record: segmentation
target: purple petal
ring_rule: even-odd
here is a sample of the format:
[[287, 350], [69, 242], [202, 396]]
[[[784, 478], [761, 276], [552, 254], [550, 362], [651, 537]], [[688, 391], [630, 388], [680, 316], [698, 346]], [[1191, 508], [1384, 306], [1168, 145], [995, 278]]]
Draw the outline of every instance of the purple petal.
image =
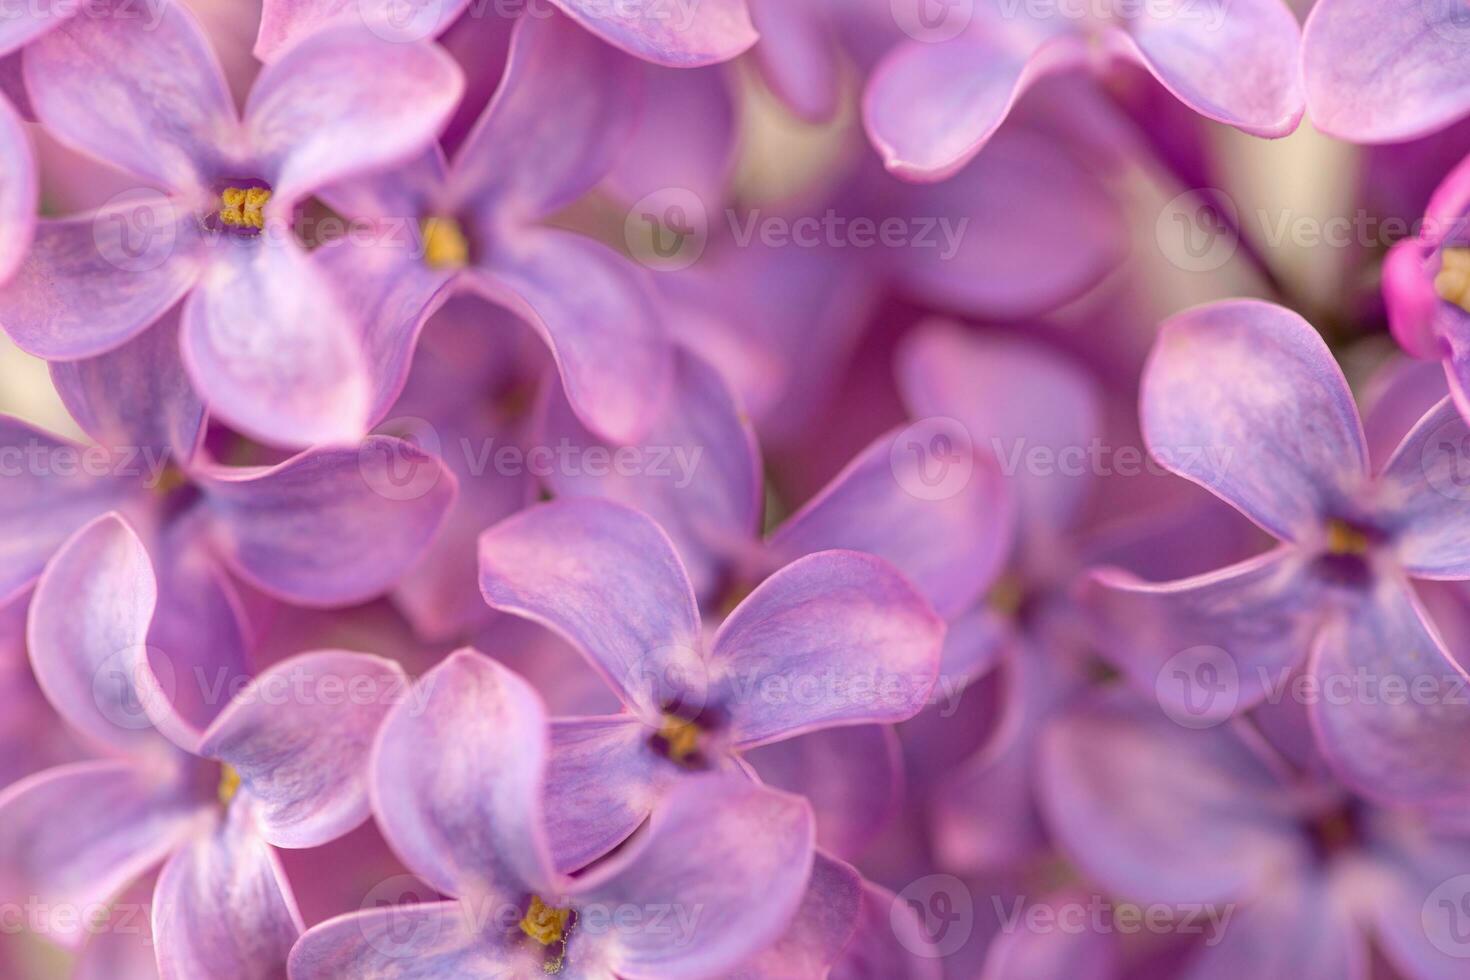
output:
[[432, 38], [444, 32], [471, 0], [410, 0], [410, 5], [394, 6], [391, 0], [265, 0], [261, 6], [259, 30], [253, 50], [259, 61], [268, 62], [276, 58], [290, 46], [329, 26], [364, 22], [383, 40], [404, 42]]
[[[576, 906], [588, 940], [602, 948], [611, 968], [621, 976], [675, 978], [720, 975], [778, 940], [789, 927], [802, 902], [814, 864], [814, 824], [809, 806], [799, 798], [768, 790], [739, 776], [710, 774], [680, 780], [653, 815], [647, 832], [616, 857], [578, 880]], [[701, 914], [662, 929], [611, 929], [607, 926], [620, 907], [700, 909]], [[669, 928], [679, 930], [671, 942]]]
[[1111, 890], [1141, 900], [1168, 902], [1230, 901], [1257, 890], [1278, 875], [1291, 872], [1309, 856], [1277, 778], [1227, 727], [1193, 731], [1174, 725], [1156, 710], [1117, 690], [1082, 707], [1051, 728], [1042, 742], [1040, 794], [1052, 830], [1080, 866]]
[[639, 66], [559, 15], [521, 17], [514, 30], [506, 72], [498, 90], [456, 156], [451, 179], [453, 196], [490, 224], [505, 211], [518, 221], [538, 218], [567, 205], [586, 193], [612, 169], [636, 126], [642, 82]]
[[1470, 682], [1428, 622], [1406, 579], [1387, 573], [1376, 580], [1358, 608], [1346, 610], [1323, 629], [1309, 669], [1323, 695], [1309, 706], [1320, 747], [1336, 773], [1355, 790], [1371, 798], [1402, 804], [1463, 800], [1470, 789], [1470, 775], [1454, 747], [1470, 735], [1470, 707], [1463, 696]]
[[977, 456], [973, 444], [956, 446], [948, 465], [971, 468], [971, 476], [951, 493], [931, 494], [925, 480], [934, 461], [922, 434], [910, 427], [881, 436], [844, 468], [842, 472], [771, 536], [771, 547], [787, 560], [821, 550], [840, 548], [871, 553], [887, 560], [907, 576], [946, 619], [955, 616], [975, 603], [992, 583], [1009, 553], [1013, 531], [1012, 499], [996, 464], [987, 456]]
[[526, 946], [495, 941], [501, 937], [492, 931], [480, 931], [476, 908], [456, 902], [434, 902], [375, 909], [341, 916], [308, 929], [291, 952], [288, 975], [294, 980], [341, 980], [348, 977], [369, 980], [505, 980], [512, 977], [539, 975], [541, 965], [526, 954]]
[[1465, 495], [1462, 473], [1464, 449], [1470, 446], [1470, 430], [1454, 403], [1447, 397], [1424, 416], [1407, 435], [1384, 468], [1379, 481], [1380, 507], [1392, 531], [1392, 547], [1401, 565], [1411, 577], [1458, 579], [1470, 578], [1470, 528], [1465, 520]]
[[1380, 469], [1419, 421], [1440, 403], [1449, 392], [1443, 367], [1439, 362], [1397, 357], [1387, 362], [1372, 375], [1365, 385], [1362, 397], [1364, 427], [1371, 458]]
[[663, 320], [645, 271], [603, 244], [582, 236], [556, 230], [525, 230], [493, 254], [490, 266], [469, 276], [472, 287], [490, 301], [510, 309], [532, 326], [552, 351], [568, 399], [584, 423], [600, 435], [620, 443], [637, 441], [663, 408], [674, 375], [673, 351], [665, 336]]
[[349, 832], [368, 818], [367, 757], [381, 720], [406, 691], [408, 679], [400, 666], [383, 658], [341, 651], [323, 651], [296, 656], [256, 676], [209, 727], [199, 753], [231, 765], [241, 778], [242, 789], [257, 806], [257, 828], [263, 838], [277, 847], [317, 847]]
[[0, 284], [8, 279], [22, 261], [34, 235], [38, 197], [38, 178], [32, 148], [19, 117], [7, 101], [0, 97], [0, 174], [4, 175], [0, 180]]
[[463, 91], [463, 77], [451, 56], [433, 44], [392, 43], [357, 25], [328, 29], [295, 45], [265, 67], [249, 95], [244, 122], [274, 193], [270, 205], [274, 210], [289, 206], [319, 187], [365, 172], [408, 161], [429, 147], [453, 112]]
[[922, 596], [895, 568], [879, 558], [851, 551], [826, 551], [802, 558], [768, 577], [721, 625], [713, 641], [710, 659], [714, 683], [710, 701], [729, 713], [729, 738], [745, 748], [836, 725], [901, 721], [922, 709], [935, 683], [945, 626]]
[[1005, 119], [1018, 97], [1041, 76], [1084, 63], [1088, 53], [1084, 39], [1065, 30], [1057, 34], [1029, 22], [1017, 22], [985, 35], [969, 34], [938, 44], [911, 40], [893, 50], [874, 70], [863, 97], [863, 118], [869, 136], [890, 171], [907, 180], [935, 181], [953, 176], [979, 152]]
[[172, 313], [126, 344], [98, 357], [80, 361], [51, 363], [50, 375], [69, 413], [89, 435], [103, 445], [131, 452], [155, 454], [140, 461], [153, 467], [148, 476], [156, 477], [164, 462], [187, 466], [201, 440], [205, 422], [204, 407], [192, 388], [179, 355], [178, 316]]
[[729, 974], [730, 980], [823, 980], [855, 930], [862, 902], [863, 880], [851, 866], [817, 851], [805, 896], [785, 934], [773, 944]]
[[363, 601], [390, 588], [417, 559], [434, 536], [454, 498], [457, 483], [440, 461], [409, 443], [373, 435], [357, 449], [312, 449], [271, 468], [200, 467], [196, 478], [206, 496], [213, 538], [233, 570], [267, 593], [301, 604], [331, 606]]
[[855, 860], [872, 844], [897, 811], [905, 785], [901, 751], [897, 738], [890, 726], [864, 725], [816, 732], [754, 749], [745, 757], [767, 785], [806, 797], [812, 805], [817, 821], [818, 845], [834, 855]]
[[467, 898], [522, 895], [527, 889], [543, 895], [559, 892], [545, 837], [541, 798], [547, 751], [547, 725], [541, 700], [519, 676], [473, 650], [458, 650], [420, 680], [405, 700], [394, 706], [380, 729], [371, 766], [373, 808], [388, 844], [412, 871], [443, 893]]
[[586, 496], [610, 499], [638, 509], [657, 521], [675, 543], [698, 597], [714, 602], [736, 553], [757, 538], [763, 498], [759, 454], [749, 422], [722, 377], [705, 361], [681, 349], [676, 356], [673, 393], [640, 445], [623, 448], [600, 441], [581, 424], [560, 392], [549, 395], [542, 432], [544, 444], [577, 446], [582, 459], [592, 461], [588, 451], [594, 446], [607, 454], [610, 464], [625, 456], [631, 463], [626, 473], [613, 464], [594, 476], [587, 467], [555, 467], [547, 482], [556, 496]]
[[1470, 112], [1470, 55], [1462, 9], [1456, 3], [1430, 3], [1419, 0], [1319, 0], [1305, 22], [1301, 55], [1306, 98], [1315, 126], [1330, 135], [1362, 143], [1399, 142], [1434, 132]]
[[680, 774], [674, 765], [654, 751], [649, 741], [656, 731], [632, 715], [598, 718], [560, 719], [551, 724], [551, 753], [548, 760], [546, 791], [546, 830], [557, 869], [566, 872], [577, 871], [608, 853], [625, 840], [647, 819], [660, 795]]
[[[739, 135], [734, 94], [729, 74], [724, 68], [673, 69], [644, 64], [644, 95], [635, 128], [625, 136], [616, 165], [603, 184], [625, 202], [638, 202], [674, 187], [690, 191], [702, 202], [716, 202], [725, 199], [738, 158], [737, 149]], [[700, 125], [691, 128], [690, 119], [700, 119]]]
[[152, 696], [157, 690], [146, 643], [157, 597], [157, 586], [148, 554], [134, 531], [113, 512], [96, 519], [77, 532], [53, 557], [38, 583], [29, 608], [28, 643], [33, 670], [47, 698], [69, 724], [102, 747], [115, 750], [151, 750], [159, 747], [151, 719], [164, 707]]
[[96, 11], [70, 18], [27, 48], [23, 62], [26, 85], [34, 110], [49, 132], [66, 144], [143, 179], [185, 192], [199, 192], [239, 141], [239, 125], [234, 103], [219, 63], [202, 28], [184, 4], [169, 2], [150, 10], [148, 17], [109, 7], [98, 17]]
[[[1118, 939], [1103, 928], [1088, 927], [1101, 924], [1094, 920], [1079, 927], [1028, 929], [1024, 923], [1007, 924], [989, 947], [981, 980], [1025, 980], [1029, 978], [1054, 977], [1070, 980], [1115, 980], [1121, 975]], [[1042, 897], [1023, 914], [1029, 915], [1032, 907], [1040, 906], [1061, 920], [1060, 910], [1088, 907], [1093, 898], [1079, 891], [1065, 891]]]
[[1102, 632], [1102, 650], [1126, 673], [1140, 692], [1152, 692], [1172, 718], [1206, 728], [1260, 701], [1286, 680], [1291, 668], [1304, 660], [1324, 616], [1321, 588], [1303, 556], [1293, 548], [1281, 547], [1238, 564], [1191, 578], [1162, 583], [1146, 583], [1116, 568], [1096, 572], [1082, 596]]
[[1462, 836], [1450, 837], [1432, 835], [1418, 821], [1401, 821], [1397, 832], [1388, 833], [1383, 849], [1390, 862], [1390, 872], [1375, 880], [1375, 887], [1365, 895], [1375, 937], [1385, 957], [1401, 975], [1422, 980], [1455, 980], [1464, 974], [1465, 954], [1470, 948], [1463, 930], [1463, 910], [1470, 906], [1470, 881], [1461, 870], [1470, 866], [1470, 853]]
[[67, 360], [97, 356], [128, 342], [154, 323], [198, 282], [204, 269], [194, 219], [171, 200], [151, 191], [129, 192], [90, 216], [38, 222], [33, 243], [12, 277], [0, 290], [0, 323], [19, 347], [42, 358]]
[[552, 0], [555, 4], [586, 28], [610, 43], [640, 58], [670, 67], [691, 68], [730, 60], [750, 48], [758, 38], [744, 0], [704, 0], [695, 6], [680, 8], [676, 15], [671, 8], [608, 5], [597, 0]]
[[1279, 539], [1296, 540], [1314, 533], [1322, 521], [1343, 508], [1368, 473], [1365, 439], [1351, 392], [1325, 343], [1311, 325], [1289, 310], [1252, 299], [1213, 303], [1181, 313], [1164, 324], [1143, 376], [1140, 407], [1143, 430], [1149, 451], [1163, 466], [1219, 495]]
[[130, 481], [87, 474], [82, 465], [87, 456], [87, 447], [64, 441], [17, 420], [0, 415], [0, 452], [7, 461], [6, 493], [0, 500], [0, 601], [8, 601], [31, 584], [60, 545], [85, 523], [118, 505], [135, 489]]
[[366, 431], [370, 396], [370, 381], [357, 325], [337, 301], [334, 286], [294, 242], [275, 242], [272, 234], [253, 239], [220, 237], [211, 250], [211, 262], [199, 288], [187, 299], [183, 315], [183, 355], [190, 375], [214, 414], [245, 432], [274, 445], [295, 446], [355, 441]]
[[[1102, 437], [1101, 396], [1093, 379], [1063, 358], [1033, 344], [980, 337], [956, 325], [936, 322], [925, 325], [901, 348], [898, 365], [900, 387], [912, 416], [931, 425], [913, 430], [920, 440], [929, 435], [931, 444], [925, 460], [936, 465], [945, 458], [935, 440], [942, 435], [952, 444], [968, 438], [977, 451], [993, 455], [1010, 482], [1029, 534], [1054, 534], [1075, 521], [1092, 487], [1087, 467], [1072, 467], [1069, 461], [1081, 462], [1088, 447]], [[1036, 404], [1031, 393], [1047, 391], [1044, 407]], [[949, 418], [960, 424], [956, 428], [945, 423]]]
[[1289, 977], [1301, 980], [1366, 980], [1372, 974], [1366, 940], [1345, 897], [1331, 888], [1331, 883], [1313, 876], [1291, 876], [1264, 889], [1203, 944], [1199, 954], [1186, 973], [1187, 980], [1230, 980], [1244, 976]]
[[153, 926], [160, 980], [193, 980], [198, 977], [245, 978], [282, 975], [292, 946], [305, 927], [277, 859], [265, 841], [256, 834], [248, 799], [240, 796], [214, 828], [184, 847], [163, 866], [153, 897]]
[[629, 707], [651, 724], [659, 724], [662, 708], [677, 700], [702, 702], [704, 670], [700, 649], [700, 617], [688, 579], [669, 538], [647, 517], [621, 505], [592, 498], [554, 502], [531, 508], [487, 530], [480, 538], [480, 582], [487, 601], [493, 607], [541, 622], [578, 647]]
[[14, 784], [0, 795], [0, 867], [5, 868], [7, 897], [48, 903], [54, 914], [46, 925], [46, 934], [65, 944], [76, 945], [85, 938], [84, 923], [73, 913], [105, 902], [196, 833], [209, 811], [196, 800], [182, 794], [169, 774], [120, 760], [79, 763], [48, 770]]
[[1298, 79], [1297, 54], [1301, 36], [1295, 14], [1282, 0], [1233, 0], [1227, 7], [1193, 7], [1190, 0], [1174, 0], [1166, 5], [1145, 7], [1143, 15], [1127, 20], [1126, 34], [1139, 61], [1174, 95], [1204, 117], [1265, 137], [1282, 137], [1294, 131], [1306, 110]]
[[869, 980], [880, 977], [890, 980], [938, 980], [942, 975], [941, 954], [925, 934], [928, 930], [909, 903], [902, 901], [890, 891], [870, 882], [864, 882], [858, 924], [853, 936], [830, 973], [831, 980]]
[[754, 19], [763, 39], [753, 52], [766, 83], [802, 120], [821, 122], [831, 119], [839, 108], [842, 95], [842, 53], [836, 43], [829, 14], [821, 5], [799, 0], [750, 0]]

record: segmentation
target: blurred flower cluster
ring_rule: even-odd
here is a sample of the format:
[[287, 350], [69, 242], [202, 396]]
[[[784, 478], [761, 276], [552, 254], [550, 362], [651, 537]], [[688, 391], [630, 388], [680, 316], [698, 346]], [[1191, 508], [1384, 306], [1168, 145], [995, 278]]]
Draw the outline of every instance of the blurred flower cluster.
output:
[[19, 980], [519, 980], [1459, 980], [1470, 967], [1470, 0], [0, 0], [0, 977]]

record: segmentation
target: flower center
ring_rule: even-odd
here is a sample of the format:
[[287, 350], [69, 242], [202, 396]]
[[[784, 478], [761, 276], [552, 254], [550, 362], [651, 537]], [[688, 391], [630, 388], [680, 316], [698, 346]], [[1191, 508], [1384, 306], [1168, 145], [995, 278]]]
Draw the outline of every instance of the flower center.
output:
[[223, 764], [221, 770], [218, 791], [218, 797], [222, 805], [228, 805], [237, 794], [241, 785], [241, 779], [237, 771], [231, 765]]
[[668, 754], [672, 761], [681, 764], [687, 764], [698, 751], [701, 731], [698, 726], [693, 722], [670, 713], [665, 713], [657, 736], [664, 742]]
[[558, 908], [547, 905], [539, 896], [533, 895], [528, 910], [518, 926], [525, 934], [544, 946], [549, 946], [564, 939], [572, 912], [571, 908]]
[[1470, 247], [1444, 248], [1441, 253], [1441, 268], [1434, 280], [1434, 287], [1439, 297], [1470, 313]]
[[264, 208], [271, 196], [271, 190], [261, 187], [237, 187], [231, 186], [223, 189], [220, 194], [220, 205], [218, 216], [221, 224], [234, 229], [259, 231], [264, 228]]
[[422, 237], [425, 263], [431, 268], [441, 270], [451, 270], [463, 268], [468, 264], [469, 254], [468, 242], [458, 221], [451, 217], [431, 216], [422, 220], [420, 228]]
[[1364, 532], [1341, 520], [1334, 520], [1328, 523], [1326, 547], [1329, 554], [1343, 556], [1362, 556], [1367, 554], [1371, 543]]

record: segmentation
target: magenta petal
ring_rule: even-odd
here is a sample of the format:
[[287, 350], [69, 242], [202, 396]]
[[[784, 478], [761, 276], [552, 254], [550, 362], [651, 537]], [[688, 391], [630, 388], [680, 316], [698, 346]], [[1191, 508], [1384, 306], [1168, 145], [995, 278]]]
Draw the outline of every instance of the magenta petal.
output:
[[538, 218], [575, 201], [599, 182], [615, 166], [637, 122], [642, 83], [641, 67], [558, 14], [522, 17], [514, 28], [509, 59], [501, 85], [455, 157], [451, 175], [451, 194], [457, 202], [479, 213], [481, 220], [492, 224], [500, 214], [518, 222]]
[[288, 975], [294, 980], [506, 980], [521, 976], [536, 977], [541, 966], [523, 953], [525, 946], [498, 942], [494, 932], [478, 932], [476, 916], [486, 911], [481, 903], [435, 902], [382, 908], [339, 916], [308, 929], [291, 952]]
[[521, 230], [490, 258], [490, 266], [471, 275], [470, 286], [488, 299], [513, 311], [533, 327], [550, 348], [569, 401], [588, 428], [615, 442], [636, 442], [663, 409], [674, 374], [673, 351], [665, 335], [663, 318], [645, 270], [597, 241], [560, 230]]
[[[8, 601], [31, 584], [60, 545], [85, 523], [117, 506], [135, 491], [135, 484], [129, 480], [76, 474], [63, 476], [51, 471], [52, 467], [37, 467], [34, 474], [27, 468], [6, 480], [6, 492], [0, 500], [0, 534], [4, 541], [0, 566], [0, 602]], [[50, 461], [76, 460], [79, 467], [88, 448], [62, 440], [17, 420], [0, 415], [0, 451], [13, 458]]]
[[[590, 461], [587, 449], [597, 447], [607, 454], [610, 466], [595, 475], [586, 471], [591, 467], [555, 467], [546, 482], [557, 496], [599, 496], [635, 507], [659, 523], [676, 545], [697, 594], [704, 601], [718, 601], [717, 591], [726, 584], [727, 567], [758, 534], [763, 496], [759, 454], [749, 421], [719, 373], [702, 359], [682, 349], [677, 353], [673, 391], [662, 412], [638, 445], [623, 448], [600, 441], [581, 424], [560, 392], [548, 395], [542, 436], [545, 445], [562, 445], [564, 439]], [[626, 473], [615, 464], [623, 456], [631, 461]]]
[[949, 465], [971, 470], [961, 486], [940, 486], [933, 494], [925, 480], [934, 461], [923, 435], [911, 427], [882, 435], [842, 470], [830, 483], [773, 534], [769, 542], [777, 554], [788, 559], [821, 550], [839, 548], [872, 553], [892, 563], [919, 588], [941, 616], [949, 618], [972, 606], [992, 583], [1010, 551], [1013, 531], [1012, 499], [995, 462], [987, 455], [976, 454], [974, 444], [955, 446]]
[[1284, 308], [1252, 299], [1214, 303], [1185, 311], [1164, 324], [1143, 376], [1140, 405], [1143, 432], [1150, 452], [1163, 466], [1220, 496], [1277, 538], [1296, 541], [1311, 535], [1355, 494], [1368, 474], [1365, 439], [1351, 391], [1321, 336], [1300, 316]]
[[337, 300], [333, 285], [294, 242], [282, 242], [269, 232], [256, 239], [220, 237], [210, 249], [210, 262], [201, 284], [184, 305], [182, 350], [189, 373], [212, 411], [233, 426], [271, 444], [291, 447], [355, 441], [366, 431], [371, 386], [357, 325]]
[[330, 606], [362, 601], [386, 591], [412, 566], [437, 531], [457, 492], [454, 478], [440, 460], [403, 441], [373, 435], [357, 449], [312, 449], [271, 468], [200, 467], [196, 478], [205, 494], [213, 539], [232, 568], [257, 587], [300, 604]]
[[140, 455], [136, 465], [149, 467], [143, 478], [156, 481], [164, 464], [187, 465], [202, 437], [205, 423], [204, 407], [193, 390], [179, 355], [178, 317], [173, 312], [124, 345], [98, 357], [77, 361], [51, 363], [49, 373], [68, 411], [83, 429], [102, 445]]
[[433, 44], [392, 43], [356, 24], [325, 30], [297, 44], [265, 67], [250, 93], [245, 113], [246, 128], [273, 188], [272, 209], [295, 203], [313, 190], [342, 179], [409, 160], [428, 149], [453, 112], [463, 91], [463, 76], [452, 57]]
[[1227, 925], [1203, 945], [1187, 973], [1188, 980], [1234, 980], [1243, 976], [1288, 977], [1298, 980], [1366, 980], [1372, 973], [1366, 940], [1347, 898], [1339, 891], [1335, 892], [1330, 881], [1310, 875], [1287, 877], [1262, 890], [1253, 900], [1237, 909]]
[[1115, 892], [1142, 901], [1181, 902], [1229, 901], [1250, 894], [1307, 859], [1306, 841], [1299, 836], [1284, 787], [1251, 750], [1227, 727], [1192, 731], [1173, 724], [1153, 706], [1117, 689], [1081, 707], [1049, 730], [1042, 742], [1041, 797], [1050, 826], [1070, 855], [1092, 876]]
[[662, 792], [681, 774], [676, 767], [652, 749], [650, 741], [655, 731], [633, 715], [556, 720], [551, 726], [551, 753], [548, 760], [546, 791], [546, 830], [557, 869], [566, 872], [578, 871], [622, 843], [647, 819]]
[[716, 634], [711, 648], [712, 702], [728, 712], [729, 736], [740, 746], [749, 747], [836, 725], [901, 721], [921, 711], [936, 681], [945, 627], [930, 605], [892, 565], [874, 556], [848, 551], [825, 551], [802, 558], [770, 576], [728, 616]]
[[20, 781], [0, 795], [0, 868], [4, 868], [7, 897], [23, 902], [27, 897], [50, 904], [55, 914], [46, 931], [58, 941], [74, 946], [86, 937], [76, 912], [106, 901], [196, 833], [208, 810], [179, 792], [171, 774], [124, 761], [97, 761], [58, 767]]
[[1456, 980], [1463, 975], [1467, 948], [1462, 912], [1470, 901], [1470, 880], [1462, 871], [1470, 865], [1470, 851], [1462, 835], [1441, 836], [1425, 833], [1425, 828], [1408, 821], [1401, 832], [1391, 836], [1384, 851], [1391, 856], [1392, 871], [1376, 881], [1372, 893], [1366, 896], [1377, 943], [1400, 975], [1421, 980]]
[[68, 145], [144, 179], [174, 190], [194, 192], [205, 187], [209, 177], [231, 151], [238, 152], [240, 137], [237, 113], [222, 70], [202, 28], [184, 3], [168, 2], [151, 9], [147, 17], [121, 9], [72, 17], [27, 48], [23, 61], [26, 86], [33, 108], [50, 133]]
[[1323, 696], [1309, 705], [1320, 747], [1337, 774], [1363, 795], [1393, 803], [1461, 802], [1470, 791], [1470, 775], [1455, 747], [1470, 736], [1470, 708], [1464, 696], [1470, 681], [1428, 622], [1406, 579], [1386, 574], [1375, 581], [1371, 592], [1358, 608], [1345, 610], [1325, 627], [1309, 666]]
[[[577, 880], [575, 902], [590, 939], [603, 949], [615, 974], [635, 980], [715, 976], [733, 968], [778, 939], [790, 926], [806, 891], [814, 860], [814, 827], [810, 807], [799, 798], [764, 788], [740, 776], [709, 774], [681, 779], [654, 813], [647, 832], [616, 857]], [[679, 926], [684, 932], [676, 941], [654, 929], [611, 929], [598, 935], [595, 916], [605, 923], [622, 907], [702, 909], [702, 914]]]
[[1297, 54], [1301, 35], [1295, 15], [1283, 0], [1231, 0], [1228, 6], [1192, 7], [1189, 0], [1174, 0], [1166, 5], [1145, 8], [1144, 14], [1129, 21], [1125, 29], [1138, 58], [1168, 90], [1196, 112], [1258, 136], [1279, 137], [1290, 134], [1299, 123], [1306, 108], [1298, 79]]
[[31, 247], [8, 282], [0, 290], [0, 323], [20, 348], [43, 358], [66, 360], [96, 356], [126, 343], [160, 318], [199, 281], [203, 267], [194, 218], [171, 200], [150, 191], [139, 191], [119, 199], [91, 215], [38, 222]]
[[146, 643], [157, 598], [156, 583], [148, 553], [132, 529], [115, 513], [99, 517], [77, 532], [54, 556], [39, 580], [29, 609], [28, 642], [33, 670], [49, 701], [70, 725], [103, 747], [124, 751], [158, 748], [151, 717], [164, 707], [152, 696], [156, 691]]
[[1323, 617], [1322, 592], [1304, 557], [1291, 547], [1282, 547], [1232, 566], [1186, 579], [1162, 583], [1146, 583], [1118, 569], [1100, 569], [1086, 586], [1081, 599], [1097, 619], [1103, 652], [1126, 673], [1140, 692], [1153, 694], [1174, 719], [1205, 728], [1255, 704], [1287, 680], [1291, 668], [1305, 660]]
[[153, 926], [160, 980], [193, 980], [206, 976], [223, 980], [241, 980], [282, 974], [289, 952], [305, 926], [275, 854], [256, 833], [249, 800], [241, 796], [211, 830], [184, 847], [164, 865], [153, 896]]
[[563, 10], [583, 26], [621, 49], [646, 60], [673, 67], [691, 68], [730, 60], [750, 48], [758, 38], [744, 0], [705, 0], [695, 5], [675, 9], [640, 5], [611, 5], [595, 0], [552, 0]]
[[1398, 142], [1433, 133], [1470, 112], [1470, 55], [1462, 6], [1455, 3], [1437, 3], [1420, 0], [1317, 0], [1304, 26], [1301, 60], [1307, 103], [1316, 127], [1339, 138], [1365, 143]]
[[463, 648], [427, 674], [389, 714], [378, 733], [371, 769], [373, 808], [388, 843], [409, 868], [442, 893], [468, 898], [519, 896], [529, 889], [544, 895], [560, 891], [545, 838], [541, 798], [547, 751], [547, 725], [541, 700], [519, 676], [473, 650]]
[[898, 809], [904, 790], [904, 775], [900, 745], [892, 727], [884, 725], [863, 725], [815, 732], [755, 749], [745, 756], [764, 782], [779, 789], [806, 797], [812, 805], [817, 822], [818, 845], [836, 856], [856, 860], [880, 834]]
[[31, 242], [35, 226], [38, 197], [38, 178], [32, 148], [19, 117], [7, 101], [0, 97], [0, 176], [0, 228], [0, 284], [8, 279], [21, 262]]
[[[982, 980], [1023, 980], [1034, 977], [1064, 977], [1068, 980], [1115, 980], [1121, 975], [1119, 939], [1102, 928], [1090, 927], [1096, 923], [1084, 923], [1077, 929], [1070, 920], [1065, 928], [1028, 928], [1023, 921], [1004, 925], [987, 952]], [[1045, 896], [1033, 904], [1048, 910], [1060, 920], [1059, 910], [1088, 907], [1093, 898], [1080, 891], [1069, 890]]]
[[1465, 521], [1465, 494], [1461, 472], [1464, 447], [1470, 444], [1470, 428], [1453, 402], [1447, 398], [1425, 414], [1404, 439], [1382, 471], [1379, 482], [1382, 504], [1392, 528], [1392, 547], [1403, 569], [1412, 577], [1455, 579], [1470, 578], [1470, 522]]
[[849, 865], [826, 855], [819, 850], [816, 854], [806, 893], [787, 931], [776, 942], [729, 974], [730, 980], [823, 980], [856, 929], [862, 901], [863, 883], [861, 876]]
[[675, 700], [701, 701], [705, 674], [700, 641], [700, 617], [688, 579], [670, 540], [650, 518], [621, 505], [592, 498], [553, 502], [528, 509], [486, 531], [480, 538], [480, 582], [489, 605], [536, 621], [553, 629], [582, 651], [629, 707], [653, 724], [658, 724], [662, 708]]
[[317, 847], [347, 833], [368, 818], [367, 757], [381, 720], [407, 690], [407, 678], [401, 666], [383, 658], [342, 651], [323, 651], [299, 655], [276, 665], [255, 677], [207, 729], [199, 753], [232, 765], [256, 809], [256, 825], [263, 839], [277, 847]]
[[831, 980], [870, 980], [881, 977], [896, 980], [939, 980], [943, 975], [941, 954], [927, 935], [928, 928], [914, 912], [913, 906], [882, 887], [869, 882], [864, 882], [856, 930], [830, 973]]

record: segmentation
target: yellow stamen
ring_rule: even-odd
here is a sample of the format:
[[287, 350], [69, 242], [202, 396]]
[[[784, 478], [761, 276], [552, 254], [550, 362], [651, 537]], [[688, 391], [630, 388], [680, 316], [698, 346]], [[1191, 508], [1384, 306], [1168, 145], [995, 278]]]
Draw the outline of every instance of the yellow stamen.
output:
[[987, 604], [996, 611], [1007, 616], [1013, 616], [1020, 610], [1025, 597], [1024, 587], [1019, 579], [1015, 576], [1007, 574], [1000, 577], [993, 585], [987, 597]]
[[429, 217], [420, 222], [426, 264], [435, 269], [458, 269], [468, 265], [469, 253], [468, 243], [459, 224], [455, 219], [447, 217]]
[[1333, 555], [1365, 555], [1369, 549], [1369, 541], [1366, 535], [1362, 532], [1341, 521], [1331, 521], [1327, 529], [1327, 550]]
[[1441, 268], [1434, 280], [1435, 290], [1441, 298], [1470, 313], [1470, 248], [1464, 247], [1442, 249], [1441, 256]]
[[697, 751], [701, 731], [693, 722], [665, 712], [659, 735], [667, 744], [669, 756], [674, 762], [683, 763]]
[[259, 187], [245, 188], [228, 187], [221, 194], [221, 206], [219, 217], [222, 224], [232, 227], [263, 229], [264, 225], [263, 209], [271, 196], [271, 191]]
[[154, 486], [155, 492], [165, 495], [188, 484], [190, 479], [178, 466], [168, 465], [160, 472]]
[[218, 791], [218, 796], [221, 804], [228, 805], [238, 792], [241, 785], [241, 779], [238, 773], [232, 766], [226, 764], [222, 767]]
[[544, 946], [549, 946], [563, 939], [571, 913], [570, 908], [557, 908], [549, 906], [538, 896], [533, 895], [529, 908], [519, 925], [520, 929], [528, 936]]

